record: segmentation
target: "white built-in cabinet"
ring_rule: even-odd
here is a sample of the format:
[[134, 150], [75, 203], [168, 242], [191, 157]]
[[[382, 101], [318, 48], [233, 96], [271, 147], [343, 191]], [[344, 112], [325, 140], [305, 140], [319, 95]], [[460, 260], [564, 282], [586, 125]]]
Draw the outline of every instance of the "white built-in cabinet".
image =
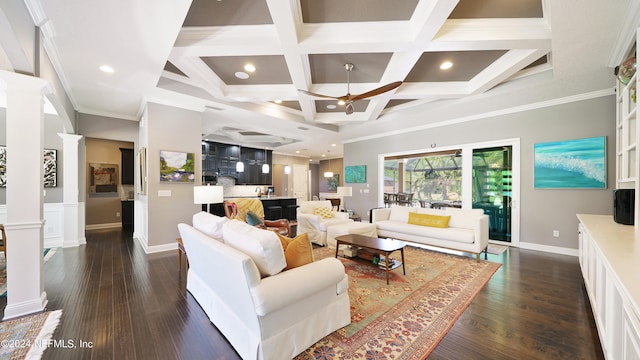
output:
[[[635, 94], [639, 81], [639, 77], [637, 73], [626, 85], [618, 81], [617, 86], [616, 98], [617, 102], [616, 125], [616, 189], [635, 189], [635, 194], [640, 194], [640, 148], [639, 150], [640, 128], [638, 125], [638, 112], [637, 100]], [[634, 222], [636, 227], [640, 226], [640, 201], [636, 201], [635, 206], [635, 217]], [[624, 57], [625, 59], [635, 56], [636, 46], [632, 44], [631, 48]]]
[[605, 358], [617, 360], [640, 360], [640, 282], [637, 277], [640, 272], [640, 238], [633, 226], [616, 224], [609, 215], [579, 215], [579, 260], [586, 289], [593, 313]]

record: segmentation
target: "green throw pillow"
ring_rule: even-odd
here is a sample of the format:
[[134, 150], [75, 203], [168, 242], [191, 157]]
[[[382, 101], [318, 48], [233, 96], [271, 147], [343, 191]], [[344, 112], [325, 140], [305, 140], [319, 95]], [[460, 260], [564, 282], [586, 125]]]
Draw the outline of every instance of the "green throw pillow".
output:
[[251, 211], [248, 211], [246, 215], [246, 223], [252, 226], [261, 225], [263, 224], [263, 222], [261, 218], [258, 215]]

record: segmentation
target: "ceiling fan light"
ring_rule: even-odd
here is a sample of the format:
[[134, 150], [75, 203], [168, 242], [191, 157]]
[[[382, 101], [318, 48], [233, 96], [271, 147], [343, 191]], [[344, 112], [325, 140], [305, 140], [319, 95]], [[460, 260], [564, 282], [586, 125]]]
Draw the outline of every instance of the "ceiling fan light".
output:
[[349, 115], [353, 113], [354, 111], [353, 103], [348, 103], [350, 104], [347, 104], [345, 111], [346, 109], [346, 114]]

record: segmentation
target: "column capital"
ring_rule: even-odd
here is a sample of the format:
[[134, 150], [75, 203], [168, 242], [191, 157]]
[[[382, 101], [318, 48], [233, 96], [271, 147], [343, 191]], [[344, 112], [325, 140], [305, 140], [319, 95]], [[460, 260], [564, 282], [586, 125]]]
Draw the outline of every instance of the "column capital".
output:
[[63, 141], [63, 143], [69, 142], [73, 144], [78, 144], [79, 142], [83, 137], [83, 135], [72, 134], [64, 133], [58, 133], [58, 135]]

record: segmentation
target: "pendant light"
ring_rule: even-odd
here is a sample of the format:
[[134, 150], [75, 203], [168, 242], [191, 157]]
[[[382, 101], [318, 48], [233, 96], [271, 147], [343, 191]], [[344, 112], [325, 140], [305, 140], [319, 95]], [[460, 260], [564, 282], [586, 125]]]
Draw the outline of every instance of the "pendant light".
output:
[[269, 173], [269, 165], [267, 161], [267, 151], [265, 147], [265, 162], [262, 166], [262, 173], [266, 174]]
[[333, 171], [332, 173], [331, 163], [331, 159], [329, 159], [329, 164], [330, 168], [329, 171], [324, 172], [324, 177], [326, 178], [330, 178], [334, 176]]
[[241, 160], [241, 147], [239, 144], [239, 159], [236, 164], [236, 172], [242, 173], [243, 171], [244, 173], [244, 164]]
[[288, 175], [291, 173], [291, 167], [288, 165], [287, 164], [284, 168], [284, 172], [287, 176]]

